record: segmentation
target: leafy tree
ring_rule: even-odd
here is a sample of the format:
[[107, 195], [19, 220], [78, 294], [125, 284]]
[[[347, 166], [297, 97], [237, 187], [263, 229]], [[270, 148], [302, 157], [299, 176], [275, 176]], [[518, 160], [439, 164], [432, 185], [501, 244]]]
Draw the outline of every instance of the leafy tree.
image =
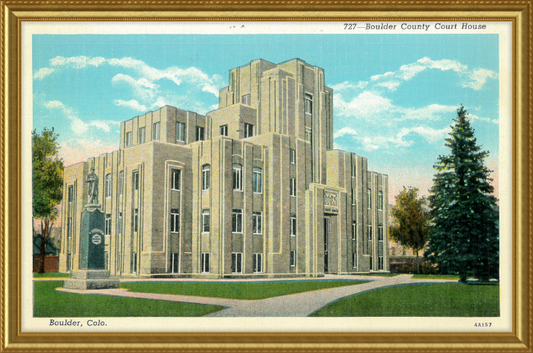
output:
[[417, 259], [417, 268], [419, 273], [419, 266], [418, 255], [420, 250], [424, 248], [428, 240], [430, 228], [429, 223], [429, 215], [424, 209], [426, 201], [422, 198], [418, 198], [418, 189], [414, 188], [404, 188], [395, 198], [396, 205], [391, 209], [391, 214], [394, 219], [389, 231], [391, 239], [411, 249], [415, 252]]
[[490, 171], [484, 164], [488, 151], [482, 151], [478, 145], [466, 111], [462, 105], [457, 111], [458, 116], [444, 145], [450, 149], [450, 155], [440, 155], [434, 168], [437, 172], [434, 177], [429, 199], [431, 208], [432, 226], [428, 250], [426, 254], [429, 260], [439, 264], [440, 269], [448, 273], [458, 273], [461, 281], [466, 281], [468, 274], [482, 280], [486, 280], [498, 274], [499, 260], [499, 244], [498, 211], [489, 176]]
[[39, 272], [44, 272], [44, 263], [47, 240], [54, 222], [58, 216], [58, 211], [57, 207], [62, 199], [63, 173], [63, 162], [58, 156], [59, 147], [56, 140], [58, 136], [53, 129], [44, 128], [39, 134], [36, 130], [32, 131], [33, 191], [33, 218], [40, 221], [41, 234], [42, 238], [40, 250]]

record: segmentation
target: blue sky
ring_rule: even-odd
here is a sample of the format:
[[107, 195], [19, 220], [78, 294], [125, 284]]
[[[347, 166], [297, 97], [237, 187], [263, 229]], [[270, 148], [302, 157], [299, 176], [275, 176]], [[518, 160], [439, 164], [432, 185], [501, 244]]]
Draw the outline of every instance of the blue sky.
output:
[[499, 80], [498, 35], [430, 34], [423, 35], [299, 34], [279, 35], [33, 35], [33, 128], [54, 127], [58, 134], [63, 160], [69, 165], [118, 148], [120, 122], [167, 104], [203, 114], [218, 107], [218, 89], [228, 85], [228, 71], [258, 58], [277, 63], [297, 57], [325, 70], [327, 85], [334, 89], [334, 125], [335, 147], [368, 157], [370, 169], [390, 175], [390, 201], [404, 185], [417, 187], [426, 195], [434, 173], [433, 166], [440, 154], [448, 153], [443, 144], [459, 105], [463, 104], [470, 113], [479, 143], [490, 152], [487, 164], [493, 170], [496, 188], [498, 179], [499, 121]]

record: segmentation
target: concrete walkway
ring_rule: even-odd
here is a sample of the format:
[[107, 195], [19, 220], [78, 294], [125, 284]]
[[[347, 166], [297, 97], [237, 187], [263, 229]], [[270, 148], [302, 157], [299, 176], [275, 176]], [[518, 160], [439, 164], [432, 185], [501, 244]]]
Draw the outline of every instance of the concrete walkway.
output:
[[226, 299], [222, 298], [146, 293], [132, 292], [122, 289], [109, 289], [82, 291], [59, 288], [57, 290], [71, 293], [107, 295], [133, 298], [158, 300], [215, 305], [227, 307], [226, 309], [207, 315], [211, 317], [305, 317], [333, 302], [343, 298], [380, 288], [402, 285], [407, 285], [429, 283], [454, 283], [458, 281], [428, 280], [422, 280], [412, 279], [412, 275], [401, 275], [393, 277], [349, 276], [339, 276], [329, 275], [326, 279], [348, 279], [373, 280], [370, 282], [356, 285], [332, 288], [257, 300]]

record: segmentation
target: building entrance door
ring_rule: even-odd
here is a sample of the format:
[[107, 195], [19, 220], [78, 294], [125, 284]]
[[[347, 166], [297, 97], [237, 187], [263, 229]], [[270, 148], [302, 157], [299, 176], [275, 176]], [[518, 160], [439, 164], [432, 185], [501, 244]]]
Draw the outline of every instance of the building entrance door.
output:
[[328, 273], [328, 266], [329, 262], [328, 253], [328, 243], [330, 227], [329, 224], [329, 218], [327, 217], [325, 218], [324, 219], [324, 273]]

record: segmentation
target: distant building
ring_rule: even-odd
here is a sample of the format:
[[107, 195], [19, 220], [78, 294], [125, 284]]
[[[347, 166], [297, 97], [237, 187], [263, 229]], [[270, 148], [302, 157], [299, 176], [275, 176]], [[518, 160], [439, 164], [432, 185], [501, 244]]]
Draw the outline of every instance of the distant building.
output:
[[60, 257], [60, 272], [78, 270], [79, 236], [82, 209], [87, 202], [86, 176], [93, 167], [100, 180], [98, 198], [106, 218], [105, 224], [107, 265], [112, 274], [125, 277], [186, 276], [214, 278], [268, 276], [321, 276], [326, 273], [345, 274], [388, 271], [388, 211], [385, 203], [388, 198], [388, 176], [367, 170], [367, 159], [352, 153], [333, 149], [333, 90], [325, 86], [324, 70], [297, 59], [276, 65], [262, 59], [229, 71], [229, 85], [220, 91], [219, 108], [205, 116], [168, 106], [121, 123], [120, 147], [117, 151], [65, 168], [62, 245]]

